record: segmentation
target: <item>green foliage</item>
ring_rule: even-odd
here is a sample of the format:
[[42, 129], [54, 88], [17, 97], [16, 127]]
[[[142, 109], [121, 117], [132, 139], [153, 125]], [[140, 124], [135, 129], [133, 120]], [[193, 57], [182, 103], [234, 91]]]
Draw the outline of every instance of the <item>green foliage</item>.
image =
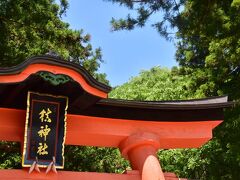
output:
[[65, 168], [66, 170], [77, 171], [99, 172], [118, 173], [122, 173], [127, 169], [125, 168], [130, 168], [128, 161], [124, 160], [121, 156], [120, 151], [116, 148], [105, 148], [91, 147], [83, 146], [79, 147], [75, 146], [67, 146], [65, 149], [65, 163], [66, 161]]
[[[236, 82], [240, 69], [239, 62], [240, 54], [240, 6], [239, 0], [216, 1], [182, 0], [177, 1], [173, 0], [167, 1], [160, 1], [142, 0], [138, 1], [120, 0], [108, 0], [114, 3], [117, 3], [137, 12], [137, 17], [133, 17], [129, 15], [126, 19], [112, 20], [112, 25], [114, 30], [126, 29], [130, 30], [137, 26], [142, 27], [152, 14], [161, 12], [159, 19], [152, 27], [156, 27], [160, 34], [168, 39], [170, 34], [168, 32], [174, 29], [173, 37], [175, 37], [177, 41], [177, 46], [176, 59], [183, 68], [192, 68], [192, 71], [197, 71], [201, 73], [191, 72], [202, 80], [196, 80], [201, 81], [200, 85], [204, 96], [209, 96], [221, 94], [227, 87], [227, 93], [232, 94], [237, 91], [229, 92], [228, 91], [229, 82], [233, 81]], [[194, 92], [198, 89], [199, 85], [195, 87]], [[205, 80], [202, 79], [202, 76], [206, 76]]]
[[108, 82], [106, 73], [95, 73], [94, 77], [100, 82], [106, 84], [106, 85], [110, 85], [109, 80]]
[[[177, 36], [179, 39], [177, 46], [176, 58], [184, 70], [186, 68], [191, 68], [199, 86], [205, 86], [203, 92], [207, 96], [215, 95], [223, 93], [228, 93], [232, 99], [236, 99], [236, 88], [233, 92], [231, 88], [240, 86], [236, 81], [239, 80], [240, 42], [240, 34], [239, 30], [240, 26], [240, 13], [239, 15], [240, 8], [237, 2], [227, 1], [213, 1], [209, 2], [197, 1], [187, 1], [184, 9], [182, 13], [182, 19], [186, 25], [178, 32]], [[207, 77], [203, 81], [203, 76]], [[230, 89], [229, 86], [232, 86]]]
[[21, 162], [20, 147], [20, 143], [10, 142], [12, 143], [8, 142], [1, 141], [0, 144], [0, 169], [4, 169], [19, 168], [21, 167]]
[[[158, 156], [160, 160], [162, 166], [165, 171], [170, 172], [174, 172], [180, 176], [181, 177], [186, 177], [199, 179], [200, 178], [205, 174], [202, 173], [205, 173], [203, 163], [207, 163], [201, 156], [201, 152], [197, 149], [177, 149], [173, 150], [161, 150], [158, 152]], [[201, 166], [199, 166], [199, 162], [201, 162]], [[195, 170], [198, 169], [198, 171]]]
[[[99, 172], [118, 173], [123, 173], [127, 169], [131, 169], [129, 162], [121, 157], [119, 149], [115, 148], [105, 148], [85, 146], [65, 146], [65, 165], [64, 170], [77, 171]], [[11, 168], [17, 169], [21, 168], [21, 154], [20, 143], [2, 141], [0, 144], [0, 169], [13, 169]]]
[[97, 69], [98, 69], [101, 61], [101, 50], [100, 49], [93, 50], [90, 42], [90, 34], [83, 35], [83, 30], [73, 30], [69, 28], [69, 25], [61, 20], [61, 16], [65, 13], [69, 3], [65, 0], [61, 0], [59, 5], [52, 0], [40, 0], [36, 1], [26, 0], [2, 0], [0, 3], [0, 58], [1, 59], [0, 64], [1, 67], [12, 66], [17, 64], [32, 56], [44, 54], [48, 53], [49, 51], [54, 52], [63, 58], [82, 65], [92, 74], [95, 74]]
[[180, 23], [181, 20], [180, 15], [180, 10], [185, 1], [183, 0], [176, 1], [174, 0], [163, 1], [149, 0], [106, 0], [115, 3], [117, 3], [128, 8], [128, 9], [137, 11], [137, 13], [136, 17], [134, 17], [130, 14], [128, 14], [126, 18], [122, 18], [118, 19], [112, 18], [111, 23], [113, 31], [114, 30], [131, 30], [135, 28], [136, 27], [143, 27], [151, 16], [152, 15], [156, 13], [161, 12], [161, 15], [158, 22], [152, 24], [153, 27], [157, 29], [157, 30], [160, 34], [168, 39], [170, 39], [172, 34], [175, 34], [173, 33], [168, 31], [170, 30], [174, 31], [174, 28], [179, 28], [175, 25]]
[[[176, 57], [181, 66], [181, 71], [185, 74], [192, 74], [193, 79], [192, 84], [193, 90], [204, 96], [208, 96], [228, 94], [231, 100], [239, 101], [240, 95], [239, 89], [240, 83], [239, 68], [240, 56], [240, 34], [239, 30], [240, 26], [240, 10], [239, 1], [209, 1], [204, 3], [203, 1], [188, 1], [182, 14], [184, 20], [187, 24], [178, 34], [180, 40], [177, 46], [177, 50]], [[239, 153], [240, 144], [238, 142], [240, 137], [239, 130], [239, 120], [240, 109], [238, 105], [232, 109], [226, 111], [225, 116], [225, 122], [214, 131], [215, 138], [208, 146], [209, 151], [205, 152], [208, 164], [199, 164], [206, 167], [205, 174], [201, 179], [240, 179], [240, 174], [238, 170], [240, 168]], [[200, 150], [204, 149], [205, 145]]]
[[133, 78], [128, 82], [119, 87], [117, 87], [108, 95], [112, 98], [117, 98], [133, 100], [146, 100], [150, 101], [165, 100], [186, 99], [192, 98], [193, 94], [191, 96], [188, 90], [190, 87], [191, 80], [189, 76], [185, 75], [179, 75], [177, 66], [171, 71], [166, 68], [154, 67], [148, 71], [142, 71], [139, 76]]
[[240, 170], [240, 154], [239, 150], [240, 146], [239, 140], [240, 136], [239, 130], [240, 132], [240, 108], [239, 104], [234, 107], [234, 108], [230, 109], [225, 112], [225, 119], [224, 123], [217, 128], [216, 127], [215, 134], [214, 134], [218, 143], [218, 152], [217, 150], [216, 152], [214, 147], [210, 147], [212, 151], [211, 155], [212, 155], [210, 160], [211, 160], [208, 167], [209, 175], [212, 179], [239, 179], [240, 177], [239, 168]]

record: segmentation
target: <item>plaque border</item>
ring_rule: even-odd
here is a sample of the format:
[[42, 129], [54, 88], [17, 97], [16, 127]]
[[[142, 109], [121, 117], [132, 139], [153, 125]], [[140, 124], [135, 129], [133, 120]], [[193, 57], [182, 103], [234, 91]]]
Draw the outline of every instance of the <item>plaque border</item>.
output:
[[[28, 132], [29, 117], [30, 113], [30, 98], [31, 94], [34, 94], [42, 96], [48, 96], [56, 98], [62, 98], [66, 99], [66, 105], [64, 111], [65, 109], [64, 116], [64, 133], [62, 145], [62, 159], [63, 161], [62, 166], [56, 165], [55, 167], [59, 169], [63, 169], [64, 167], [64, 151], [66, 136], [67, 118], [68, 101], [68, 97], [64, 96], [57, 95], [53, 95], [45, 93], [41, 93], [30, 91], [28, 91], [27, 98], [27, 104], [26, 117], [25, 124], [24, 141], [23, 146], [22, 163], [22, 167], [31, 167], [31, 165], [29, 164], [25, 164], [25, 158], [27, 149], [27, 145], [28, 137], [27, 138]], [[47, 165], [37, 165], [41, 168], [46, 168], [49, 166]]]

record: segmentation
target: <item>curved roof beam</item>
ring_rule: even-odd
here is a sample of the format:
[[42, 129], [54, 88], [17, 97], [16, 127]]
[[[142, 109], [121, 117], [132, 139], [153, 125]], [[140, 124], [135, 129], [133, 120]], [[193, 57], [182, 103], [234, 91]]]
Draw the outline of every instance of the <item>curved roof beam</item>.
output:
[[152, 109], [171, 109], [176, 110], [187, 109], [191, 110], [192, 109], [202, 109], [219, 108], [223, 108], [232, 106], [235, 103], [231, 102], [228, 102], [228, 96], [217, 96], [219, 97], [214, 97], [198, 99], [186, 100], [181, 100], [161, 101], [137, 101], [133, 100], [113, 99], [110, 98], [106, 99], [101, 99], [97, 104], [105, 106], [120, 107], [127, 108], [131, 108]]
[[63, 60], [57, 57], [49, 56], [37, 56], [31, 58], [16, 66], [7, 68], [0, 68], [0, 83], [15, 83], [23, 81], [28, 78], [31, 74], [34, 74], [40, 71], [46, 71], [55, 74], [62, 74], [66, 75], [70, 77], [75, 81], [78, 82], [81, 87], [87, 92], [95, 96], [97, 96], [103, 98], [107, 98], [108, 94], [108, 93], [111, 89], [111, 87], [99, 82], [92, 77], [83, 67], [77, 64]]

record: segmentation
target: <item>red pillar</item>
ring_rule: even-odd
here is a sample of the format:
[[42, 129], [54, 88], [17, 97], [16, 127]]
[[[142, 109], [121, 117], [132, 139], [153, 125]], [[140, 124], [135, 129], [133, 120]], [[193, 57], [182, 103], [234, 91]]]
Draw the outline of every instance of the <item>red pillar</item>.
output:
[[159, 138], [157, 134], [144, 132], [142, 133], [138, 133], [130, 136], [122, 142], [121, 141], [120, 146], [119, 146], [123, 156], [128, 159], [130, 160], [133, 169], [138, 170], [140, 171], [142, 176], [142, 180], [165, 180], [160, 164], [157, 158], [156, 153], [159, 147]]

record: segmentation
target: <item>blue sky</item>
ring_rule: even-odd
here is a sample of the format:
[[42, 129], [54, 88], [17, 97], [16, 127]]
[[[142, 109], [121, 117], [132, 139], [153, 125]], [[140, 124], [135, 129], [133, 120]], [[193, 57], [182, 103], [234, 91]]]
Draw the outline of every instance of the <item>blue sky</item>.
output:
[[[167, 42], [164, 38], [160, 37], [156, 30], [149, 25], [143, 28], [138, 28], [132, 31], [123, 31], [111, 32], [110, 20], [113, 17], [117, 18], [126, 16], [129, 11], [127, 8], [101, 0], [69, 0], [69, 8], [66, 15], [63, 20], [69, 23], [71, 28], [76, 30], [83, 29], [85, 33], [89, 33], [91, 36], [91, 43], [94, 48], [101, 47], [103, 56], [104, 63], [101, 66], [99, 71], [107, 74], [107, 78], [112, 86], [120, 85], [126, 82], [132, 77], [137, 76], [141, 70], [147, 70], [154, 66], [168, 67], [170, 68], [177, 65], [174, 57], [175, 49], [173, 42]], [[147, 23], [155, 22], [161, 14], [157, 14]]]

